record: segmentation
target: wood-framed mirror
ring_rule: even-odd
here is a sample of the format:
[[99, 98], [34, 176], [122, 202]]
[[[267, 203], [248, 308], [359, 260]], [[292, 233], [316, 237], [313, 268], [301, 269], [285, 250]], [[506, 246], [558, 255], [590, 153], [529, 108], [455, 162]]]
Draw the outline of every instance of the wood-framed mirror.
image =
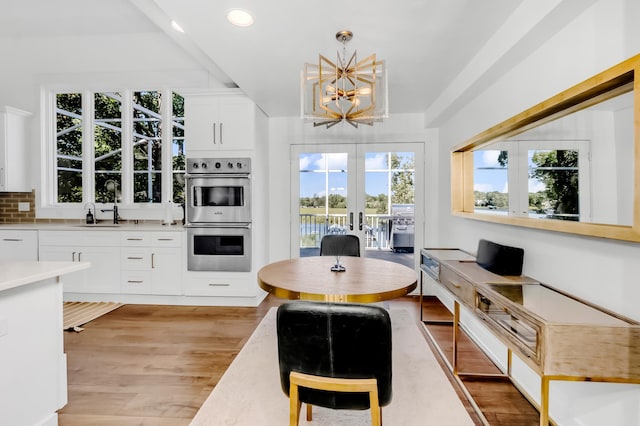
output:
[[452, 214], [466, 218], [589, 236], [640, 242], [640, 54], [631, 58], [568, 89], [480, 133], [452, 150]]

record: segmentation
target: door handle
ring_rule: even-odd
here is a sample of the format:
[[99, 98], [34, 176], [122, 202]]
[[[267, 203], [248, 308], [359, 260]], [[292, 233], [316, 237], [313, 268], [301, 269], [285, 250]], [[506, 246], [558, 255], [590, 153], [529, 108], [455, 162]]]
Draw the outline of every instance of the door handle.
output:
[[350, 217], [349, 228], [352, 232], [353, 228], [353, 212], [350, 212], [349, 215]]
[[155, 267], [155, 253], [152, 253], [151, 256], [151, 268], [154, 269]]
[[213, 126], [213, 143], [215, 146], [216, 142], [216, 124], [214, 121]]
[[221, 121], [220, 126], [220, 145], [224, 144], [223, 143], [223, 124]]
[[363, 230], [363, 212], [359, 212], [359, 229], [360, 231]]

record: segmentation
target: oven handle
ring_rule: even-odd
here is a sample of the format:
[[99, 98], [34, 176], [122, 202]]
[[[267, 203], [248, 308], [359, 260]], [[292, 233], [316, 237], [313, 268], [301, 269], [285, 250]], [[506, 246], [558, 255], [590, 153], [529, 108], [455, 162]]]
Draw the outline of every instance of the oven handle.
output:
[[228, 228], [251, 229], [251, 223], [230, 223], [226, 222], [222, 223], [208, 222], [210, 223], [190, 223], [185, 225], [186, 228]]
[[248, 179], [250, 175], [249, 173], [196, 173], [196, 174], [193, 173], [189, 174], [185, 174], [185, 178], [246, 178]]

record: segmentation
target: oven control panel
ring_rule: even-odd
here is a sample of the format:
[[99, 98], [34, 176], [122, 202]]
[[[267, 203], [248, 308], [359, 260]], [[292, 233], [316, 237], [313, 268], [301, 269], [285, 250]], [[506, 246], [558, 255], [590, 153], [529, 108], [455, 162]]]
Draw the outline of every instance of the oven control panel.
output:
[[250, 173], [251, 169], [251, 165], [250, 158], [187, 158], [187, 173], [190, 174], [233, 173]]

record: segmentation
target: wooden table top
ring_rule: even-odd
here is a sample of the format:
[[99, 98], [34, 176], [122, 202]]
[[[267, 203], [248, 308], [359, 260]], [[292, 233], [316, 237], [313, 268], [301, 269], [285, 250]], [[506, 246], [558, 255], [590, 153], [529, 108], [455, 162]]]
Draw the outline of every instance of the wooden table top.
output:
[[315, 256], [284, 260], [266, 265], [258, 271], [258, 283], [262, 289], [280, 298], [338, 302], [369, 303], [387, 300], [405, 295], [417, 287], [417, 273], [409, 267], [393, 262], [362, 257], [341, 257], [341, 264], [347, 269], [343, 272], [334, 272], [329, 269], [335, 264], [335, 256]]

